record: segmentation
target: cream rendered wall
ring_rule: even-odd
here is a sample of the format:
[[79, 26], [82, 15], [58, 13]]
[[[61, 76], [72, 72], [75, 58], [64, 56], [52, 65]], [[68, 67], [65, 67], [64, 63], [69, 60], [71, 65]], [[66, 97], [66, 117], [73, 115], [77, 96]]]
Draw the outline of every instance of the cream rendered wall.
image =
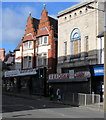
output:
[[104, 37], [102, 37], [102, 51], [103, 49], [102, 54], [102, 61], [101, 59], [103, 65], [104, 63]]
[[[20, 50], [15, 52], [15, 69], [21, 69], [21, 61], [22, 51], [22, 47], [20, 45]], [[19, 59], [17, 59], [18, 57]], [[21, 58], [19, 58], [19, 57], [20, 57]]]
[[22, 47], [20, 47], [20, 50], [15, 52], [15, 62], [21, 62], [21, 58], [17, 60], [18, 57], [21, 57], [22, 51]]
[[28, 49], [23, 51], [23, 56], [33, 56], [34, 52], [34, 49]]
[[99, 39], [98, 37], [98, 64], [104, 64], [104, 37], [100, 37]]
[[[74, 28], [78, 28], [80, 30], [81, 38], [81, 52], [84, 52], [84, 42], [85, 36], [88, 36], [89, 41], [88, 45], [89, 43], [89, 51], [96, 50], [97, 50], [97, 39], [96, 35], [97, 36], [99, 31], [97, 29], [98, 20], [97, 17], [97, 12], [98, 14], [97, 10], [92, 9], [88, 9], [88, 11], [86, 11], [86, 7], [85, 7], [78, 9], [70, 13], [67, 13], [67, 14], [60, 17], [59, 16], [58, 23], [58, 57], [63, 56], [64, 54], [63, 49], [64, 41], [67, 41], [67, 55], [70, 55], [70, 37], [71, 33]], [[98, 7], [98, 3], [94, 3], [92, 4], [91, 5], [91, 6]], [[76, 13], [77, 15], [75, 16], [74, 14]], [[81, 15], [80, 12], [80, 11], [82, 11]], [[66, 21], [65, 18], [65, 17], [67, 17]], [[70, 17], [71, 14], [71, 19]]]
[[[23, 56], [33, 56], [34, 52], [34, 47], [33, 49], [34, 42], [32, 42], [32, 48], [28, 48], [23, 50]], [[29, 44], [29, 43], [28, 42], [28, 44]]]
[[[100, 11], [97, 10], [98, 14], [97, 13], [98, 19], [98, 30], [97, 28], [98, 32], [99, 33], [104, 31], [104, 12]], [[102, 10], [104, 10], [104, 2], [98, 2], [98, 8]]]
[[36, 49], [36, 52], [39, 54], [46, 53], [47, 55], [47, 59], [48, 57], [48, 50], [51, 49], [51, 45], [45, 45], [43, 46], [44, 45], [40, 46]]

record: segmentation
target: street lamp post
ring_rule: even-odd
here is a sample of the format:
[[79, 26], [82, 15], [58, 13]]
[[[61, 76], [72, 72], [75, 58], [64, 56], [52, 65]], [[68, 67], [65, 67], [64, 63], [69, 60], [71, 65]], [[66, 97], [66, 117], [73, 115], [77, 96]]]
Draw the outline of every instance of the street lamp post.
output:
[[90, 9], [94, 9], [104, 12], [104, 111], [106, 114], [106, 0], [104, 3], [104, 10], [99, 9], [92, 6], [87, 5], [86, 7]]

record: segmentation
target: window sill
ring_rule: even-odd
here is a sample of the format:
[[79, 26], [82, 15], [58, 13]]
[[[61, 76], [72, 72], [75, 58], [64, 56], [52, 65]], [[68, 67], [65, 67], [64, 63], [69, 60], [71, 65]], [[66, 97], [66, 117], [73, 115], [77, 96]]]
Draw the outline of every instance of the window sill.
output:
[[39, 47], [44, 46], [48, 46], [50, 44], [46, 43], [48, 44], [43, 44], [37, 46]]
[[24, 51], [31, 50], [35, 48], [27, 48], [29, 49], [24, 49]]

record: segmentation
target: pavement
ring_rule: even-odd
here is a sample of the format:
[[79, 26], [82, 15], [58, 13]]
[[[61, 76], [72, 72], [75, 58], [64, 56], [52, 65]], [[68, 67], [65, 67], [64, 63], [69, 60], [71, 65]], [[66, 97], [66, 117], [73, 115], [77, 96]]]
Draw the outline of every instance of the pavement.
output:
[[[20, 93], [22, 94], [17, 93], [3, 92], [4, 95], [14, 96], [23, 98], [28, 99], [30, 99], [37, 100], [35, 99], [39, 100], [46, 101], [50, 102], [49, 97], [40, 96], [34, 95], [24, 94]], [[83, 108], [96, 111], [104, 111], [103, 105], [103, 101], [102, 103], [92, 104], [84, 106], [84, 105], [78, 107]], [[51, 101], [51, 102], [59, 104], [63, 104], [65, 103], [55, 101]]]
[[103, 102], [101, 103], [92, 104], [84, 106], [78, 106], [81, 108], [85, 108], [91, 110], [100, 111], [104, 111], [103, 104]]

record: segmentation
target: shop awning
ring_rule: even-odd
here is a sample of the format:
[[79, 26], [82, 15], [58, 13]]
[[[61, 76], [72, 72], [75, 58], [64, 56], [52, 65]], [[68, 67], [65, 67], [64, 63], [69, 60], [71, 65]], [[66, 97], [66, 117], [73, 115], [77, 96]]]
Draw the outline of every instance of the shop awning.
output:
[[70, 82], [81, 82], [88, 81], [88, 79], [86, 78], [76, 78], [72, 79], [50, 79], [49, 78], [48, 83], [57, 83]]
[[16, 70], [6, 71], [5, 73], [5, 77], [12, 77], [25, 76], [33, 75], [37, 74], [37, 70], [36, 72], [37, 69], [29, 69], [25, 70]]

